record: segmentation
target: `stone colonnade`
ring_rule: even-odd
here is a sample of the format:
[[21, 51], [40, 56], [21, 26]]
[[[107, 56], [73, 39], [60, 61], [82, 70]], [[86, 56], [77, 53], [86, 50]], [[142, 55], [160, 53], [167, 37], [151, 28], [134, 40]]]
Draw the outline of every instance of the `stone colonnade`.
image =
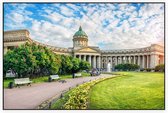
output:
[[80, 58], [78, 59], [83, 60], [89, 62], [91, 65], [91, 67], [96, 68], [102, 68], [101, 65], [101, 56], [99, 55], [82, 55], [78, 54], [73, 56], [76, 58]]
[[155, 54], [144, 54], [140, 55], [123, 55], [107, 56], [102, 56], [102, 68], [106, 68], [108, 63], [111, 63], [111, 68], [115, 68], [113, 67], [118, 64], [122, 64], [127, 63], [136, 64], [140, 66], [140, 68], [153, 68], [157, 65], [160, 64], [164, 64], [164, 57], [163, 55]]
[[75, 57], [85, 61], [88, 61], [91, 65], [92, 67], [97, 68], [107, 68], [107, 64], [110, 63], [111, 65], [112, 70], [115, 66], [115, 65], [120, 64], [127, 63], [136, 64], [140, 66], [140, 68], [154, 68], [156, 65], [160, 64], [164, 64], [164, 57], [163, 55], [155, 54], [142, 54], [138, 55], [140, 54], [134, 55], [101, 55], [103, 56], [99, 55], [82, 55], [78, 54], [73, 57]]

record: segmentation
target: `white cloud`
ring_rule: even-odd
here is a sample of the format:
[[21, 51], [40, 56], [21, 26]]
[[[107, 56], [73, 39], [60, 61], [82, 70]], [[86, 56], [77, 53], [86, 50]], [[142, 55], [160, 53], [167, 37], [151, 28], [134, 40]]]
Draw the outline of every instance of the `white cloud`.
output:
[[[146, 4], [137, 12], [135, 9], [135, 7], [127, 4], [119, 4], [119, 10], [115, 10], [118, 8], [112, 4], [101, 4], [91, 7], [93, 4], [77, 6], [74, 4], [65, 4], [69, 7], [64, 6], [60, 6], [60, 4], [56, 4], [49, 7], [44, 7], [40, 12], [44, 18], [43, 17], [40, 21], [35, 18], [29, 16], [35, 12], [31, 12], [26, 9], [27, 5], [23, 7], [18, 10], [6, 15], [8, 22], [6, 25], [10, 25], [14, 28], [19, 26], [26, 27], [25, 20], [29, 20], [33, 25], [29, 27], [31, 32], [31, 37], [36, 40], [41, 42], [55, 46], [66, 47], [72, 47], [72, 40], [74, 33], [78, 30], [80, 25], [81, 25], [83, 29], [89, 37], [89, 46], [99, 46], [103, 49], [121, 49], [142, 47], [149, 46], [154, 43], [162, 43], [164, 40], [164, 10], [160, 9], [163, 5], [155, 4]], [[109, 25], [106, 27], [103, 26], [103, 20], [109, 20]], [[75, 11], [79, 11], [80, 15], [82, 15], [82, 18], [78, 17], [74, 17], [75, 15]], [[55, 5], [57, 8], [57, 10], [60, 9], [60, 12], [55, 10]], [[85, 9], [85, 13], [83, 10], [80, 9]], [[120, 26], [116, 26], [120, 23]], [[128, 20], [127, 18], [128, 15]]]
[[65, 15], [66, 16], [73, 16], [73, 10], [70, 9], [64, 6], [62, 6], [61, 8], [60, 6], [61, 12], [61, 13]]

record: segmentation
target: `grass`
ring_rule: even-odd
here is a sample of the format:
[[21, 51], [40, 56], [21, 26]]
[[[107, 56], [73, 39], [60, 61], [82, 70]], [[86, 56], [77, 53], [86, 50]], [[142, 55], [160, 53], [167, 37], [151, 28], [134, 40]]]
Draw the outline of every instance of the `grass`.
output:
[[164, 73], [140, 72], [119, 72], [115, 74], [123, 74], [128, 76], [124, 76], [118, 77], [104, 81], [93, 86], [90, 92], [89, 97], [89, 108], [87, 109], [164, 109]]
[[[48, 81], [48, 77], [50, 76], [42, 76], [44, 77], [40, 77], [33, 79], [30, 80], [34, 82], [32, 83], [40, 83], [47, 82]], [[13, 82], [14, 80], [14, 78], [6, 78], [8, 79], [4, 79], [3, 83], [3, 87], [6, 88], [8, 87], [9, 82]], [[60, 75], [60, 79], [63, 80], [64, 79], [68, 79], [72, 78], [72, 75], [68, 74], [69, 75]], [[91, 76], [89, 75], [91, 74], [87, 73], [82, 72], [82, 77], [84, 77]]]

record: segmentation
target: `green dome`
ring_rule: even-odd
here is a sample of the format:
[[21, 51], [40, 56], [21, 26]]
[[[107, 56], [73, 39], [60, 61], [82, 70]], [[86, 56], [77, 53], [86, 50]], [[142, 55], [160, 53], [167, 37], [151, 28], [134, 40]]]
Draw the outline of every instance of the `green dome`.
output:
[[81, 26], [80, 26], [78, 31], [73, 35], [76, 36], [86, 36], [87, 38], [87, 34], [83, 31]]

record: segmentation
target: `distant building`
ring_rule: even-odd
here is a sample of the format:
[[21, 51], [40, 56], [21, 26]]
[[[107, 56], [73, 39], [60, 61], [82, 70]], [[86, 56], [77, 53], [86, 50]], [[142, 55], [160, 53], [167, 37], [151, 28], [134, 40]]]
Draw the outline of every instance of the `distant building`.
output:
[[99, 47], [91, 46], [88, 45], [88, 38], [87, 34], [83, 31], [81, 25], [79, 29], [74, 35], [73, 38], [73, 47], [71, 48], [66, 48], [56, 47], [40, 43], [31, 39], [29, 35], [29, 31], [27, 30], [4, 31], [4, 54], [6, 53], [8, 49], [11, 49], [22, 44], [23, 44], [28, 41], [30, 42], [34, 42], [37, 44], [41, 45], [46, 46], [52, 50], [57, 54], [61, 54], [68, 55], [78, 58], [82, 60], [87, 61], [91, 64], [92, 67], [97, 68], [107, 68], [107, 64], [111, 63], [110, 64], [112, 69], [113, 69], [115, 65], [123, 63], [130, 63], [137, 64], [142, 68], [153, 68], [157, 65], [160, 64], [164, 64], [164, 47], [156, 44], [153, 44], [148, 47], [142, 48], [129, 49], [115, 50], [100, 50]]

